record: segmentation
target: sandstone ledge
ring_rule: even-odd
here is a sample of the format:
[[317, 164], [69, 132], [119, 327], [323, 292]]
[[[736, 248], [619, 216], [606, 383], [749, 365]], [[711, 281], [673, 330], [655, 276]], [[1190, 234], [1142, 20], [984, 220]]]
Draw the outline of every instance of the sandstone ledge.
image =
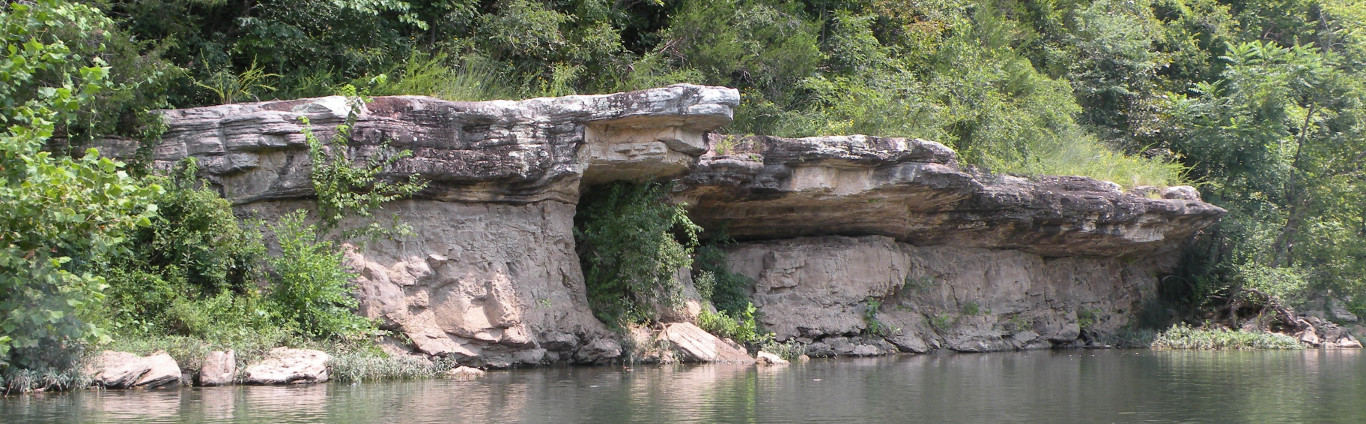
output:
[[[1050, 257], [1138, 257], [1179, 245], [1189, 235], [1216, 222], [1226, 211], [1202, 201], [1190, 187], [1172, 187], [1162, 191], [1160, 199], [1143, 194], [1151, 187], [1126, 193], [1116, 184], [1083, 177], [1039, 177], [1031, 179], [969, 172], [958, 165], [955, 153], [941, 144], [923, 140], [855, 135], [793, 139], [754, 136], [736, 140], [713, 136], [710, 150], [693, 172], [683, 178], [674, 195], [688, 204], [693, 221], [713, 230], [724, 224], [728, 235], [745, 241], [824, 235], [883, 235], [912, 245], [939, 245], [1018, 250]], [[718, 144], [731, 148], [718, 153]]]
[[[404, 148], [414, 153], [386, 170], [385, 177], [404, 178], [416, 174], [432, 183], [417, 198], [456, 201], [524, 203], [546, 200], [577, 202], [579, 182], [599, 183], [613, 180], [667, 177], [686, 173], [706, 147], [704, 133], [730, 122], [740, 96], [735, 89], [680, 84], [667, 87], [623, 93], [542, 98], [514, 101], [454, 102], [419, 96], [376, 97], [359, 107], [349, 144], [356, 159], [387, 157]], [[311, 197], [308, 151], [301, 118], [307, 118], [320, 139], [328, 140], [335, 132], [335, 127], [345, 121], [354, 104], [342, 96], [223, 105], [162, 111], [167, 130], [152, 156], [154, 167], [165, 170], [186, 157], [197, 157], [207, 179], [218, 186], [233, 204]], [[103, 154], [132, 158], [138, 145], [127, 140], [105, 140], [100, 147]]]

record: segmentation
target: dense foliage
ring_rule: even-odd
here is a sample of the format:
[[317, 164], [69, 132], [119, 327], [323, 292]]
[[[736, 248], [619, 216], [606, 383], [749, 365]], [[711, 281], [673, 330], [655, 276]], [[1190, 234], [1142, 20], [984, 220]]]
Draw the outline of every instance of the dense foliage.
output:
[[94, 9], [72, 4], [45, 4], [39, 7], [12, 3], [0, 18], [0, 35], [6, 47], [0, 65], [0, 103], [6, 112], [0, 115], [0, 241], [0, 329], [0, 372], [13, 365], [29, 368], [61, 367], [70, 359], [61, 353], [83, 341], [98, 341], [104, 334], [93, 322], [93, 311], [101, 300], [106, 278], [94, 272], [127, 231], [138, 226], [147, 226], [156, 209], [149, 199], [162, 189], [130, 177], [117, 162], [99, 156], [93, 149], [76, 158], [42, 150], [57, 130], [76, 127], [103, 92], [124, 89], [111, 80], [108, 66], [97, 54], [101, 50], [98, 38], [71, 47], [59, 36], [72, 31], [95, 31], [110, 25], [109, 20]]
[[589, 302], [596, 315], [605, 322], [615, 325], [654, 320], [656, 306], [671, 308], [682, 302], [683, 286], [675, 277], [680, 269], [692, 263], [691, 255], [697, 243], [697, 234], [701, 229], [689, 220], [682, 205], [669, 204], [664, 197], [669, 186], [653, 183], [614, 183], [588, 192], [581, 201], [576, 216], [575, 236], [585, 276]]

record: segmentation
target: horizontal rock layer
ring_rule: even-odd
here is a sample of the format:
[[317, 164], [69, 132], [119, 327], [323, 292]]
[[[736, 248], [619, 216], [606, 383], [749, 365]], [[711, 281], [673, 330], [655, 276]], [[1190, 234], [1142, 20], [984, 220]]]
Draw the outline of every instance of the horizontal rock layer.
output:
[[[358, 272], [359, 312], [409, 336], [412, 350], [486, 368], [557, 362], [605, 363], [626, 355], [622, 343], [590, 312], [572, 229], [581, 187], [617, 180], [677, 179], [675, 198], [687, 202], [694, 221], [745, 241], [729, 252], [734, 268], [757, 282], [753, 296], [766, 325], [784, 339], [808, 340], [822, 354], [866, 355], [945, 348], [968, 351], [1039, 347], [1072, 343], [1088, 329], [1115, 329], [1153, 289], [1156, 276], [1170, 268], [1171, 249], [1225, 212], [1200, 201], [1190, 188], [1123, 192], [1116, 185], [1078, 177], [1021, 178], [974, 173], [960, 167], [952, 150], [931, 141], [856, 136], [797, 139], [705, 136], [728, 121], [740, 98], [734, 89], [679, 85], [629, 93], [469, 103], [408, 96], [380, 97], [362, 106], [338, 97], [217, 106], [164, 112], [166, 137], [153, 154], [154, 165], [165, 170], [184, 157], [197, 157], [204, 175], [244, 213], [268, 220], [311, 205], [310, 162], [301, 117], [325, 140], [354, 113], [348, 150], [358, 160], [385, 158], [404, 148], [414, 153], [386, 168], [384, 178], [402, 179], [417, 175], [431, 183], [415, 198], [386, 204], [382, 213], [412, 226], [417, 236], [348, 246], [347, 260]], [[113, 140], [101, 147], [107, 155], [132, 155], [132, 144]], [[689, 321], [703, 308], [693, 305], [672, 317]]]
[[1192, 233], [1217, 221], [1226, 211], [1202, 201], [1189, 186], [1164, 189], [1160, 197], [1122, 191], [1119, 185], [1083, 177], [1041, 177], [1033, 179], [971, 173], [959, 166], [954, 152], [941, 144], [922, 140], [857, 136], [788, 139], [763, 136], [729, 140], [718, 135], [712, 141], [713, 150], [703, 157], [697, 169], [683, 178], [674, 195], [688, 204], [692, 219], [707, 228], [725, 227], [727, 234], [738, 239], [774, 239], [819, 235], [884, 235], [912, 245], [937, 245], [1018, 250], [1044, 256], [1138, 257], [1178, 244]]
[[[357, 160], [390, 157], [404, 148], [414, 153], [389, 167], [384, 176], [401, 179], [416, 173], [432, 183], [417, 198], [462, 201], [526, 203], [550, 199], [576, 203], [579, 183], [679, 175], [686, 172], [706, 148], [704, 133], [729, 122], [740, 97], [734, 89], [683, 84], [626, 93], [530, 99], [519, 101], [453, 102], [418, 96], [377, 97], [362, 105], [339, 96], [321, 98], [224, 105], [164, 111], [161, 116], [168, 127], [153, 154], [154, 166], [164, 169], [187, 157], [197, 157], [208, 179], [219, 186], [234, 204], [311, 196], [308, 151], [301, 118], [306, 118], [321, 140], [327, 141], [355, 109], [349, 145]], [[131, 157], [137, 147], [134, 142], [111, 140], [101, 148], [108, 155]]]

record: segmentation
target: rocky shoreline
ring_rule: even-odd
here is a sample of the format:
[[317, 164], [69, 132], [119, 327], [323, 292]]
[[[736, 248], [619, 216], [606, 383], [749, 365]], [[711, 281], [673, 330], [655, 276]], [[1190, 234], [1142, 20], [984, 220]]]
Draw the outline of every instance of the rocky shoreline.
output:
[[[730, 88], [676, 85], [636, 92], [512, 101], [452, 102], [417, 96], [376, 97], [357, 112], [350, 147], [359, 159], [412, 150], [385, 172], [388, 179], [419, 175], [431, 183], [415, 197], [386, 205], [385, 212], [412, 226], [416, 237], [347, 246], [347, 258], [358, 274], [359, 312], [404, 337], [381, 343], [390, 354], [442, 359], [481, 369], [550, 364], [598, 364], [630, 360], [630, 345], [663, 344], [682, 360], [756, 360], [730, 343], [692, 331], [700, 302], [694, 297], [676, 317], [641, 336], [612, 332], [589, 311], [572, 225], [581, 192], [612, 181], [674, 180], [673, 199], [686, 204], [691, 218], [710, 232], [722, 229], [738, 242], [726, 248], [731, 270], [756, 282], [750, 295], [765, 328], [780, 340], [805, 344], [813, 354], [863, 356], [941, 350], [975, 352], [1103, 345], [1102, 338], [1128, 326], [1135, 315], [1156, 297], [1160, 278], [1175, 271], [1180, 246], [1226, 213], [1189, 187], [1129, 187], [1082, 177], [1021, 177], [991, 174], [960, 165], [953, 150], [931, 141], [854, 135], [792, 139], [711, 134], [730, 121], [740, 93]], [[344, 97], [329, 97], [164, 111], [167, 130], [153, 156], [154, 168], [169, 169], [182, 158], [197, 157], [206, 178], [243, 214], [267, 220], [310, 203], [309, 160], [299, 117], [307, 117], [322, 138], [352, 110]], [[136, 378], [105, 368], [96, 379], [108, 388], [154, 384], [150, 371]], [[245, 380], [260, 382], [326, 381], [324, 372]], [[132, 155], [134, 144], [110, 139], [101, 150], [112, 156]], [[221, 383], [233, 370], [206, 366], [198, 375]], [[317, 365], [315, 359], [279, 359], [284, 363]]]

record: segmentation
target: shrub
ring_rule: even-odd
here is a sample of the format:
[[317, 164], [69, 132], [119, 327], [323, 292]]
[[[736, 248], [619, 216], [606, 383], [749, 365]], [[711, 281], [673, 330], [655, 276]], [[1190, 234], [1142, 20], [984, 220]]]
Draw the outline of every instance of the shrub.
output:
[[1300, 349], [1304, 346], [1293, 338], [1282, 334], [1223, 329], [1204, 329], [1194, 328], [1185, 324], [1179, 324], [1173, 326], [1156, 337], [1150, 346], [1154, 349], [1192, 349], [1211, 350], [1234, 349]]
[[653, 306], [658, 303], [670, 308], [682, 300], [682, 285], [674, 279], [675, 271], [692, 263], [690, 255], [697, 243], [697, 233], [701, 229], [688, 219], [683, 205], [668, 204], [664, 199], [668, 186], [655, 183], [634, 184], [616, 183], [590, 192], [581, 199], [575, 232], [586, 280], [589, 302], [596, 316], [607, 323], [618, 325], [628, 322], [646, 322], [654, 319]]
[[760, 344], [759, 350], [774, 354], [785, 360], [791, 361], [799, 359], [801, 356], [806, 354], [807, 349], [807, 345], [794, 339], [790, 339], [784, 342], [780, 342], [771, 339]]
[[694, 284], [702, 298], [710, 301], [717, 310], [736, 316], [744, 312], [750, 304], [749, 291], [754, 282], [746, 277], [729, 271], [727, 254], [717, 244], [726, 243], [724, 236], [720, 236], [718, 241], [698, 248], [694, 263]]
[[285, 322], [303, 334], [325, 338], [347, 338], [373, 329], [373, 324], [368, 319], [355, 315], [352, 311], [359, 303], [350, 293], [349, 283], [355, 276], [344, 266], [342, 253], [332, 242], [320, 240], [314, 225], [304, 225], [306, 211], [298, 210], [283, 217], [272, 229], [280, 245], [281, 255], [270, 257], [268, 261], [275, 279], [268, 292], [268, 296]]
[[753, 345], [772, 341], [773, 333], [764, 333], [759, 330], [754, 315], [756, 308], [751, 304], [747, 304], [746, 308], [740, 313], [733, 315], [724, 311], [714, 313], [704, 310], [699, 316], [698, 321], [699, 327], [708, 332], [723, 338], [729, 338], [739, 343]]
[[0, 294], [0, 374], [13, 375], [12, 365], [33, 369], [70, 366], [70, 354], [82, 341], [96, 341], [106, 335], [92, 322], [94, 307], [102, 298], [106, 280], [92, 272], [129, 229], [148, 225], [156, 209], [148, 200], [162, 188], [136, 181], [121, 170], [122, 164], [100, 156], [93, 148], [77, 159], [41, 151], [57, 130], [70, 130], [70, 124], [89, 114], [101, 93], [119, 89], [109, 78], [109, 69], [85, 43], [99, 40], [80, 38], [64, 40], [57, 35], [98, 33], [113, 25], [98, 11], [83, 5], [43, 1], [6, 4], [0, 17], [0, 38], [9, 49], [0, 53], [0, 103], [6, 111], [0, 115]]
[[214, 191], [200, 186], [195, 159], [187, 159], [172, 177], [149, 177], [147, 181], [164, 186], [166, 190], [152, 199], [158, 206], [158, 215], [150, 220], [150, 225], [138, 229], [119, 245], [116, 253], [101, 272], [108, 277], [110, 287], [104, 307], [114, 329], [124, 333], [188, 334], [207, 335], [208, 328], [186, 322], [182, 318], [205, 317], [207, 313], [222, 311], [222, 315], [208, 318], [207, 322], [240, 324], [241, 310], [228, 311], [218, 307], [205, 307], [205, 302], [223, 296], [216, 304], [232, 301], [231, 294], [244, 295], [255, 290], [261, 277], [260, 262], [266, 253], [259, 231], [239, 224], [228, 202]]

